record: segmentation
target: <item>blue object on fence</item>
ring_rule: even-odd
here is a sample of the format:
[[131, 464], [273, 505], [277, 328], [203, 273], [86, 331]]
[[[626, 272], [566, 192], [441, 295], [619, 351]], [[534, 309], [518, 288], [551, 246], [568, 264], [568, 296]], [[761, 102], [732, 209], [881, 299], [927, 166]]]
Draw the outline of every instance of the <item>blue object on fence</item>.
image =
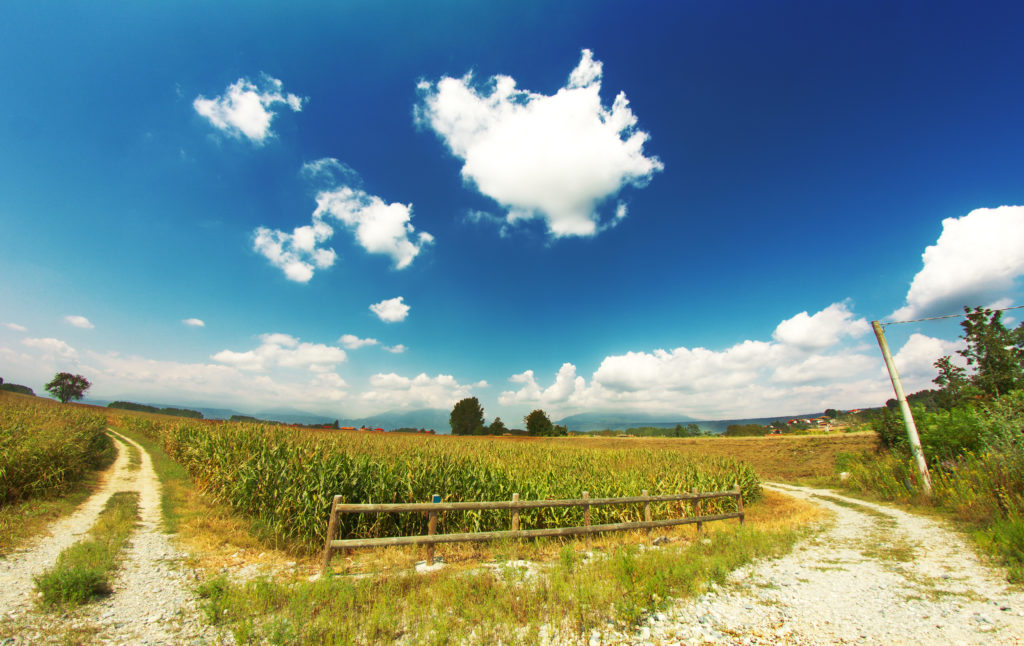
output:
[[435, 503], [440, 503], [441, 501], [441, 496], [436, 494], [435, 493], [432, 497], [432, 502]]

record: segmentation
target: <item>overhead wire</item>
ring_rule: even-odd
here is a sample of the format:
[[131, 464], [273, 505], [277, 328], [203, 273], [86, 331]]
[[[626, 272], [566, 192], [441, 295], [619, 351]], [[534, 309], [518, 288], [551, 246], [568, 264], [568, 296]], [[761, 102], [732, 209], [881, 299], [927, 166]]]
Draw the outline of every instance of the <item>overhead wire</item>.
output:
[[[881, 324], [883, 328], [890, 325], [912, 323], [938, 320], [954, 318], [961, 318], [966, 317], [966, 314], [950, 314], [952, 315], [947, 315], [903, 321], [894, 321], [883, 323]], [[984, 308], [989, 311], [994, 312], [1012, 310], [1024, 308], [1024, 305], [1019, 305], [1002, 308]]]

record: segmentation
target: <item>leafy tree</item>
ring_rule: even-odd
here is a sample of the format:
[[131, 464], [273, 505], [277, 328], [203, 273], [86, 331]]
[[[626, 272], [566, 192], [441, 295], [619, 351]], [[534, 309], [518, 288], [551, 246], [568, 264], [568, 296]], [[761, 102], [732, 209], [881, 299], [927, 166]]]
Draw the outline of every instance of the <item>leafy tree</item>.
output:
[[568, 429], [566, 425], [554, 425], [552, 433], [553, 436], [568, 436]]
[[487, 433], [491, 435], [501, 435], [507, 433], [508, 429], [502, 421], [500, 417], [496, 417], [494, 421], [487, 428]]
[[44, 386], [46, 390], [63, 403], [67, 403], [70, 399], [80, 400], [85, 391], [92, 385], [84, 376], [61, 372], [56, 374], [52, 380]]
[[450, 423], [452, 434], [457, 435], [480, 435], [484, 433], [484, 410], [475, 396], [458, 401], [454, 406], [450, 415]]
[[947, 355], [942, 357], [933, 364], [940, 372], [932, 381], [942, 389], [938, 398], [939, 405], [943, 408], [950, 409], [955, 407], [973, 391], [972, 386], [965, 369], [952, 363], [951, 357]]
[[551, 436], [554, 432], [554, 428], [546, 413], [540, 409], [536, 409], [524, 418], [529, 436]]
[[997, 396], [1024, 387], [1024, 322], [1014, 330], [1007, 329], [1001, 320], [1002, 312], [979, 307], [972, 309], [965, 307], [966, 319], [960, 323], [964, 331], [962, 337], [967, 345], [966, 349], [958, 351], [976, 371], [970, 381], [984, 394]]

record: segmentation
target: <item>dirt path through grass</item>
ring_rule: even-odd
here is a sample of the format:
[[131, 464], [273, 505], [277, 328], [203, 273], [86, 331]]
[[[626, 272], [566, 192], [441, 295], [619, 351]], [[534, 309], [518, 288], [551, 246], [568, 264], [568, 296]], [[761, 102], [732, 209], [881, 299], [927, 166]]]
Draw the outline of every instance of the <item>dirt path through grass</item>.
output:
[[[1024, 593], [1007, 587], [1001, 574], [978, 559], [962, 537], [936, 521], [888, 507], [841, 496], [831, 491], [768, 483], [765, 487], [819, 504], [835, 515], [825, 530], [797, 545], [790, 555], [740, 568], [729, 577], [729, 583], [652, 620], [641, 631], [641, 641], [653, 643], [797, 644], [1024, 644]], [[636, 635], [625, 641], [636, 642]]]
[[[118, 459], [105, 474], [101, 488], [72, 515], [51, 527], [48, 535], [0, 562], [0, 606], [5, 612], [0, 618], [0, 641], [13, 636], [15, 644], [76, 642], [173, 644], [216, 641], [216, 635], [199, 617], [197, 600], [191, 590], [194, 574], [184, 563], [184, 555], [169, 542], [169, 536], [161, 531], [160, 486], [149, 455], [139, 444], [111, 430], [119, 449]], [[139, 492], [140, 525], [129, 541], [121, 569], [113, 584], [113, 594], [103, 600], [66, 613], [46, 613], [36, 609], [33, 577], [52, 565], [61, 551], [81, 538], [90, 528], [109, 497], [119, 491]], [[137, 470], [128, 470], [128, 444], [140, 450], [141, 462]]]

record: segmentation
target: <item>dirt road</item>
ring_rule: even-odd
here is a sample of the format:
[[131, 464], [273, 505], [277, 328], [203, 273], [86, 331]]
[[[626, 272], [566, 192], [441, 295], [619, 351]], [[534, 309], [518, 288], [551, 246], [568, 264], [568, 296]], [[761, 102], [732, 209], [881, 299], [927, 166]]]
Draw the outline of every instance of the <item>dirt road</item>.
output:
[[[116, 461], [103, 477], [100, 489], [70, 516], [54, 524], [47, 535], [12, 554], [0, 563], [0, 645], [54, 643], [82, 639], [102, 643], [144, 643], [153, 644], [212, 643], [218, 641], [217, 633], [201, 621], [192, 589], [195, 574], [184, 564], [184, 556], [169, 541], [169, 536], [161, 531], [160, 486], [147, 451], [128, 438], [111, 431], [119, 450]], [[139, 492], [140, 524], [127, 546], [121, 569], [113, 584], [113, 595], [100, 601], [66, 613], [43, 612], [36, 608], [33, 577], [53, 565], [62, 550], [85, 536], [110, 496], [121, 491]], [[141, 464], [137, 470], [128, 469], [128, 443], [141, 451]]]

